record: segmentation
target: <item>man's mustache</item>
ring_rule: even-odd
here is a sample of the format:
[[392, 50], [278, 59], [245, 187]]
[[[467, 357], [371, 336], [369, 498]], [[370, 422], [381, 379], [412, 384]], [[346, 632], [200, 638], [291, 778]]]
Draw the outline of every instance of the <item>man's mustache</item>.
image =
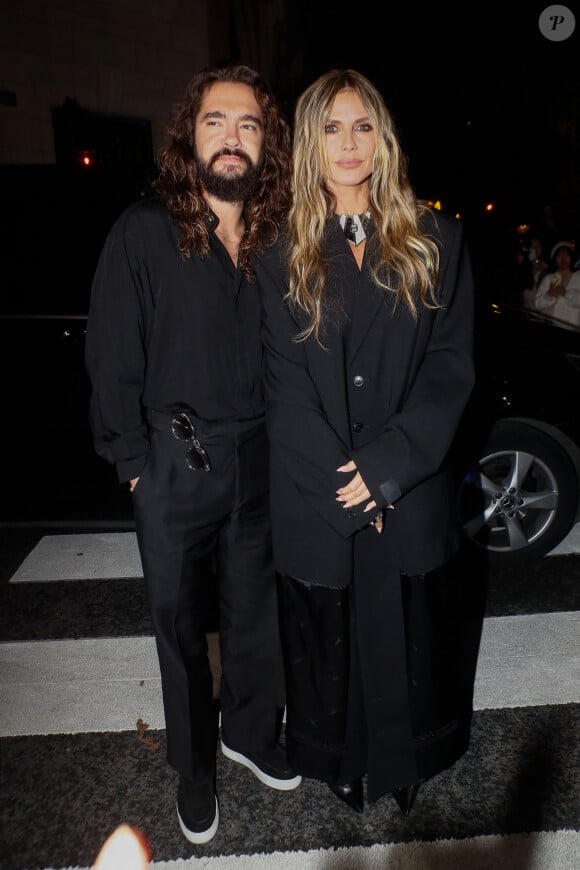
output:
[[210, 167], [214, 165], [222, 156], [235, 156], [239, 158], [251, 168], [253, 165], [248, 155], [238, 149], [234, 149], [225, 147], [212, 156], [210, 163]]

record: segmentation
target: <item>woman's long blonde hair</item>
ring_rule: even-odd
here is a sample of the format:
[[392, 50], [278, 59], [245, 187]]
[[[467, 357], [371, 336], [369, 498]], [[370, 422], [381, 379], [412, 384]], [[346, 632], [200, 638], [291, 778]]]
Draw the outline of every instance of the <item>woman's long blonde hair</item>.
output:
[[304, 91], [297, 101], [294, 119], [293, 146], [293, 197], [289, 215], [289, 291], [286, 299], [309, 314], [310, 324], [298, 337], [305, 338], [314, 335], [319, 341], [325, 308], [331, 301], [327, 299], [328, 265], [323, 258], [323, 239], [329, 216], [334, 213], [334, 197], [325, 185], [328, 163], [325, 127], [337, 93], [345, 89], [352, 89], [361, 100], [376, 132], [376, 145], [369, 194], [371, 211], [377, 230], [369, 257], [372, 276], [377, 285], [396, 295], [396, 302], [406, 305], [415, 318], [419, 303], [428, 307], [437, 307], [436, 289], [439, 255], [437, 244], [420, 230], [419, 220], [429, 208], [417, 199], [407, 176], [407, 159], [400, 146], [392, 117], [378, 91], [370, 81], [355, 70], [329, 70]]

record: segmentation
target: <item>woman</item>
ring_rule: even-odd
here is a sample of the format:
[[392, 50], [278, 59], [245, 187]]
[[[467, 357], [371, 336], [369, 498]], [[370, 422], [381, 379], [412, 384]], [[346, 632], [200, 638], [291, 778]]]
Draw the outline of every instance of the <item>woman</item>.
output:
[[262, 295], [271, 462], [271, 503], [287, 702], [286, 743], [288, 756], [297, 772], [326, 781], [334, 793], [357, 811], [363, 811], [363, 775], [370, 803], [391, 791], [407, 815], [421, 782], [453, 763], [468, 747], [471, 712], [471, 690], [459, 685], [461, 621], [457, 618], [458, 596], [450, 562], [458, 546], [451, 473], [445, 462], [474, 381], [472, 357], [472, 279], [460, 225], [416, 202], [391, 117], [375, 87], [357, 71], [331, 71], [314, 82], [299, 98], [295, 112], [293, 199], [286, 236], [256, 264]]
[[574, 269], [574, 247], [570, 241], [560, 241], [552, 248], [551, 255], [550, 269], [540, 282], [535, 301], [536, 309], [562, 322], [561, 326], [570, 326], [580, 327], [580, 272]]

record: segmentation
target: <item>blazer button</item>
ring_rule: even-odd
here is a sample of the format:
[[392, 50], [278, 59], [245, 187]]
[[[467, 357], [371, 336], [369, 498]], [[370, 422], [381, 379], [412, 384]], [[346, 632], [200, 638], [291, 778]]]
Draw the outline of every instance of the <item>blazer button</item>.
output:
[[363, 386], [365, 382], [365, 380], [363, 376], [359, 375], [355, 375], [353, 378], [353, 382], [354, 386], [359, 387]]
[[355, 422], [352, 426], [352, 428], [354, 432], [358, 433], [362, 432], [364, 428], [364, 424], [363, 424], [359, 422]]

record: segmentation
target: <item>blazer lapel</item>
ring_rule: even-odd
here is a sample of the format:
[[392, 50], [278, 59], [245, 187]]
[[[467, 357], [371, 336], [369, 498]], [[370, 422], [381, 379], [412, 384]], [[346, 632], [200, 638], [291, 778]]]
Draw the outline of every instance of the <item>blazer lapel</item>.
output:
[[351, 334], [349, 357], [349, 364], [353, 362], [366, 337], [369, 330], [381, 307], [386, 306], [393, 314], [392, 296], [382, 288], [376, 286], [371, 277], [368, 264], [369, 250], [373, 243], [374, 228], [371, 224], [368, 235], [361, 271], [355, 266], [357, 282], [355, 288], [353, 303], [353, 318]]
[[343, 378], [337, 377], [337, 373], [344, 371], [346, 366], [342, 341], [334, 330], [332, 334], [333, 341], [325, 343], [325, 350], [313, 341], [309, 342], [308, 355], [310, 370], [324, 403], [324, 410], [327, 420], [343, 443], [347, 446], [352, 446], [349, 422], [348, 403], [346, 391], [346, 384]]
[[[316, 386], [323, 403], [323, 410], [328, 422], [345, 445], [352, 446], [350, 428], [348, 424], [348, 405], [345, 385], [343, 379], [337, 377], [337, 372], [344, 371], [345, 365], [343, 343], [339, 332], [331, 327], [325, 330], [322, 339], [324, 347], [320, 345], [313, 336], [308, 338], [305, 343], [309, 374]], [[304, 311], [298, 310], [294, 312], [294, 318], [300, 330], [304, 330], [310, 321]]]
[[368, 332], [382, 305], [387, 305], [386, 291], [377, 287], [365, 273], [365, 265], [363, 261], [363, 270], [358, 277], [358, 286], [353, 305], [353, 317], [348, 364], [352, 364]]

